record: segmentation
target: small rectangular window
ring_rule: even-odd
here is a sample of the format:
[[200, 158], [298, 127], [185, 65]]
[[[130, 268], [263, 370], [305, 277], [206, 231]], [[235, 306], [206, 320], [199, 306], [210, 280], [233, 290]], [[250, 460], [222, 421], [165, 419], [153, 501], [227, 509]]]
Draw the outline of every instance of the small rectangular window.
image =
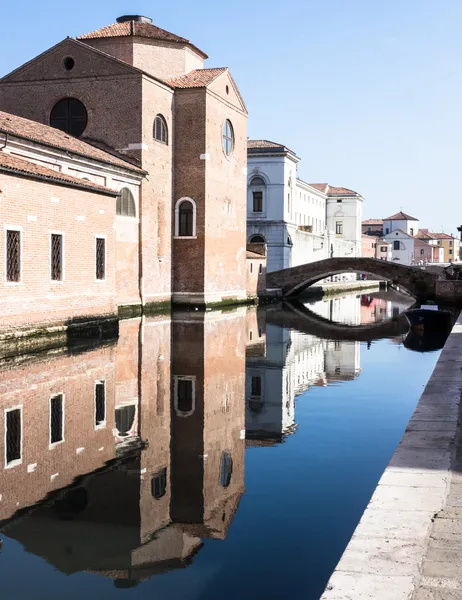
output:
[[424, 254], [424, 250], [423, 247], [420, 251], [420, 254], [423, 255]]
[[106, 274], [106, 242], [105, 238], [96, 237], [96, 280], [105, 280]]
[[64, 402], [63, 393], [50, 398], [50, 444], [55, 444], [63, 441], [64, 437]]
[[181, 416], [189, 416], [194, 410], [195, 380], [188, 378], [176, 378], [176, 391], [175, 406], [177, 413]]
[[63, 277], [63, 236], [60, 234], [51, 234], [51, 279], [54, 281], [61, 281]]
[[165, 467], [163, 470], [153, 476], [151, 480], [151, 489], [152, 497], [156, 499], [160, 499], [166, 494], [167, 480], [167, 470]]
[[94, 390], [95, 412], [95, 428], [104, 427], [106, 423], [106, 381], [96, 381]]
[[337, 221], [336, 224], [336, 234], [343, 234], [343, 222], [339, 221]]
[[380, 251], [383, 252], [387, 252], [388, 248], [384, 246], [382, 246], [381, 248], [380, 246]]
[[21, 232], [16, 230], [6, 230], [6, 278], [7, 282], [20, 282], [21, 278]]
[[400, 250], [400, 241], [396, 240], [393, 243], [393, 249], [396, 250]]
[[252, 376], [251, 385], [251, 395], [254, 397], [259, 397], [261, 396], [262, 388], [262, 384], [261, 377], [259, 376]]
[[253, 194], [253, 212], [262, 212], [263, 210], [263, 192], [259, 191], [254, 191]]
[[253, 264], [254, 263], [250, 262], [250, 273], [254, 272], [253, 271]]
[[449, 249], [448, 253], [450, 254], [448, 255], [452, 255], [453, 253], [452, 249]]
[[19, 464], [22, 457], [22, 411], [21, 407], [16, 409], [5, 411], [5, 458], [6, 466], [13, 466], [13, 464]]
[[259, 273], [262, 274], [263, 268], [262, 269], [262, 265], [260, 262], [259, 269]]

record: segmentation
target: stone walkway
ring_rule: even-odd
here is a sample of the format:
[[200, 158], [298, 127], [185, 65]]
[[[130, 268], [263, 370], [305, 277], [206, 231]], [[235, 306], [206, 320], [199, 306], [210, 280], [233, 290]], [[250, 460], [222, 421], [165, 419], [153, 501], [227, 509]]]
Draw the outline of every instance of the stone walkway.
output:
[[459, 426], [459, 417], [462, 386], [462, 318], [459, 317], [397, 449], [384, 473], [356, 530], [333, 574], [321, 600], [462, 600], [462, 436]]

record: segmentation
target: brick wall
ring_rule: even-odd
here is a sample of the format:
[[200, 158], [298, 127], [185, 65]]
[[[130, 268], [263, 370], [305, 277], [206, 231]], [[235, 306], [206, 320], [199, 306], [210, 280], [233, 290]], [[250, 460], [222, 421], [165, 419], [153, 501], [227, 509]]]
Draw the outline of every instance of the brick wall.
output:
[[[115, 216], [115, 197], [29, 179], [2, 173], [0, 177], [0, 219], [4, 226], [0, 232], [0, 268], [1, 272], [0, 295], [0, 328], [31, 323], [53, 322], [86, 316], [116, 314], [115, 263], [115, 238], [113, 227]], [[5, 263], [5, 230], [7, 226], [21, 227], [22, 259], [21, 280], [19, 284], [6, 282]], [[50, 264], [50, 231], [63, 232], [63, 281], [51, 281]], [[97, 282], [95, 271], [95, 235], [106, 235], [106, 280]]]

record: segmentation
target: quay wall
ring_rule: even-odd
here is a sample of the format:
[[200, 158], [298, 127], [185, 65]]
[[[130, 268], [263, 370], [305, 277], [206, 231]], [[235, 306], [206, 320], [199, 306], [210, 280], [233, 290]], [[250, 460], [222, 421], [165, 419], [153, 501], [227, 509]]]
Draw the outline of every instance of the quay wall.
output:
[[462, 576], [459, 557], [461, 545], [462, 519], [462, 497], [460, 473], [462, 464], [461, 432], [459, 427], [462, 380], [462, 319], [459, 315], [404, 434], [380, 481], [349, 543], [327, 585], [321, 600], [420, 600], [461, 598]]

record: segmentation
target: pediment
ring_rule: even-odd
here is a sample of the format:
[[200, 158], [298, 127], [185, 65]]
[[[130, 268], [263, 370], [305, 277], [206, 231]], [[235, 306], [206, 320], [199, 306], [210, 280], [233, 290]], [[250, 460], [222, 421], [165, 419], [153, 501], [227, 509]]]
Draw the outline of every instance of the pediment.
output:
[[[67, 38], [61, 42], [19, 67], [1, 79], [0, 83], [41, 81], [60, 80], [105, 76], [129, 75], [135, 73], [141, 73], [141, 71], [132, 66], [88, 45], [71, 38]], [[64, 60], [67, 56], [73, 59], [73, 69], [66, 69]]]
[[212, 91], [227, 101], [240, 110], [247, 114], [247, 109], [242, 97], [237, 86], [228, 69], [226, 69], [223, 73], [214, 79], [207, 87]]

